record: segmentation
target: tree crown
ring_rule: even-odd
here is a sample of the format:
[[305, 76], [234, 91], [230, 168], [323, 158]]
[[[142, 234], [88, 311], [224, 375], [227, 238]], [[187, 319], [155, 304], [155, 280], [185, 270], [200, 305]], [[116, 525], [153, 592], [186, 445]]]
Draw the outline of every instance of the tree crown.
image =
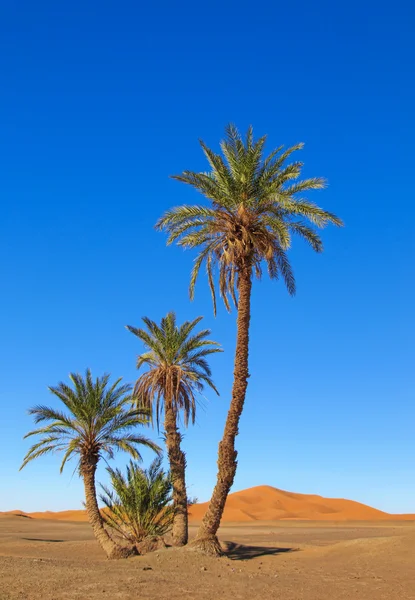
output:
[[317, 252], [321, 252], [324, 246], [315, 228], [324, 228], [329, 222], [341, 227], [341, 219], [304, 198], [302, 194], [310, 190], [323, 189], [327, 183], [321, 177], [299, 180], [303, 163], [298, 161], [286, 164], [287, 160], [294, 151], [302, 149], [303, 144], [298, 144], [285, 150], [280, 146], [264, 158], [265, 135], [255, 141], [251, 125], [244, 140], [234, 125], [228, 125], [225, 138], [220, 144], [222, 155], [214, 152], [201, 141], [200, 143], [211, 170], [204, 173], [186, 171], [172, 178], [192, 186], [210, 201], [210, 205], [179, 206], [167, 211], [156, 224], [156, 228], [167, 230], [169, 244], [176, 242], [183, 248], [199, 248], [191, 276], [189, 295], [193, 298], [195, 285], [202, 263], [206, 264], [208, 280], [216, 314], [216, 298], [214, 278], [215, 265], [219, 270], [219, 291], [227, 309], [230, 310], [230, 298], [237, 306], [237, 293], [238, 275], [242, 269], [247, 269], [259, 278], [262, 274], [262, 263], [266, 265], [270, 277], [277, 280], [281, 275], [291, 296], [296, 290], [294, 275], [286, 253], [291, 245], [292, 235], [301, 236]]
[[137, 369], [148, 368], [138, 379], [134, 388], [134, 396], [138, 405], [151, 409], [155, 414], [158, 428], [163, 405], [162, 401], [171, 403], [176, 415], [180, 410], [183, 414], [186, 427], [190, 418], [194, 424], [196, 409], [196, 395], [202, 393], [206, 385], [218, 393], [211, 377], [211, 370], [207, 360], [209, 355], [222, 351], [219, 344], [207, 338], [211, 332], [206, 328], [194, 334], [194, 330], [203, 317], [199, 317], [192, 321], [186, 321], [181, 325], [177, 325], [175, 313], [170, 311], [161, 321], [160, 325], [146, 317], [142, 318], [146, 328], [138, 328], [127, 325], [127, 329], [140, 339], [147, 350], [137, 358]]
[[149, 424], [149, 411], [142, 407], [133, 407], [130, 384], [121, 384], [121, 378], [109, 385], [110, 375], [106, 374], [94, 380], [89, 368], [84, 377], [76, 372], [69, 375], [73, 387], [61, 382], [55, 387], [49, 387], [50, 392], [62, 402], [66, 410], [39, 405], [30, 409], [29, 414], [33, 415], [36, 424], [42, 423], [42, 427], [27, 433], [25, 437], [40, 436], [40, 440], [31, 447], [24, 458], [21, 469], [31, 461], [48, 453], [60, 451], [64, 452], [60, 469], [61, 473], [66, 462], [74, 456], [78, 458], [78, 466], [82, 475], [82, 464], [96, 464], [101, 457], [114, 458], [114, 451], [125, 451], [137, 460], [142, 460], [138, 447], [145, 446], [160, 454], [160, 447], [147, 438], [134, 432], [135, 427]]

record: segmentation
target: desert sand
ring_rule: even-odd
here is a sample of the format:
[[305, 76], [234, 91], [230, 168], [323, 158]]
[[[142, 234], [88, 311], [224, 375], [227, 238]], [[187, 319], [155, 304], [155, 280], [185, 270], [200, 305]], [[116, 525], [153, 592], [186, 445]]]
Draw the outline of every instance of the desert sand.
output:
[[[123, 561], [108, 562], [93, 536], [84, 511], [49, 512], [25, 514], [18, 510], [0, 514], [0, 600], [96, 600], [103, 598], [127, 600], [139, 597], [155, 600], [180, 599], [209, 600], [216, 597], [237, 599], [336, 600], [355, 598], [367, 600], [415, 600], [415, 515], [391, 515], [354, 501], [287, 492], [268, 486], [260, 486], [229, 495], [219, 536], [227, 556], [219, 559], [204, 557], [187, 549], [168, 548], [152, 554]], [[197, 530], [197, 524], [204, 514], [206, 503], [191, 506], [191, 537]]]
[[[321, 496], [295, 493], [285, 491], [269, 486], [264, 485], [250, 488], [230, 494], [227, 501], [222, 521], [223, 523], [286, 520], [308, 520], [312, 521], [329, 520], [334, 521], [399, 520], [415, 520], [415, 514], [403, 515], [390, 514], [351, 500], [326, 498]], [[15, 514], [40, 519], [68, 521], [87, 521], [86, 511], [81, 510], [72, 510], [57, 512], [52, 511], [24, 513], [18, 509], [5, 514]], [[200, 503], [192, 506], [190, 510], [190, 522], [199, 523], [206, 511], [208, 503]]]
[[[87, 523], [32, 518], [16, 515], [0, 515], [0, 600], [96, 600], [104, 598], [126, 600], [139, 598], [155, 600], [211, 600], [215, 598], [300, 600], [411, 600], [415, 599], [415, 523], [410, 521], [327, 521], [247, 521], [237, 524], [226, 524], [220, 528], [220, 539], [228, 555], [219, 559], [208, 558], [185, 549], [169, 549], [123, 561], [107, 561]], [[195, 535], [196, 527], [191, 526], [191, 535]]]

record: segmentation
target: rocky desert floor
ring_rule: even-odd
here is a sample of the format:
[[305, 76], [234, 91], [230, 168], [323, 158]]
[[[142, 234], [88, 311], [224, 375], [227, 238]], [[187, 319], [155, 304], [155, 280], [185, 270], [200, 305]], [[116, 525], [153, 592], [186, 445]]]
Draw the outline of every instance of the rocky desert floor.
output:
[[[207, 558], [185, 549], [168, 549], [144, 556], [116, 562], [107, 561], [95, 540], [87, 523], [32, 519], [14, 515], [1, 515], [0, 520], [0, 600], [56, 600], [137, 599], [226, 599], [337, 600], [354, 598], [372, 600], [415, 600], [415, 522], [311, 522], [299, 521], [226, 524], [220, 531], [220, 538], [228, 555], [219, 559]], [[193, 536], [197, 527], [191, 526]]]

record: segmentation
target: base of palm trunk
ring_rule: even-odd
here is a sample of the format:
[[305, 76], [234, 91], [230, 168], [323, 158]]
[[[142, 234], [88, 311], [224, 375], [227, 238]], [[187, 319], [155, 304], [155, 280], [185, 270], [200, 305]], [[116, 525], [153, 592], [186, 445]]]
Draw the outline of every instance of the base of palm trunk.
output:
[[187, 518], [182, 518], [182, 515], [176, 515], [175, 519], [176, 519], [173, 523], [171, 534], [172, 545], [176, 547], [180, 547], [185, 546], [188, 542], [188, 525]]
[[113, 549], [107, 556], [108, 559], [111, 560], [125, 559], [133, 556], [137, 556], [138, 552], [136, 548], [134, 547], [128, 547], [118, 546]]
[[204, 535], [206, 536], [196, 538], [187, 545], [187, 549], [196, 551], [202, 554], [215, 557], [219, 557], [224, 555], [222, 548], [218, 539], [215, 535]]
[[135, 544], [135, 547], [139, 555], [142, 555], [164, 549], [167, 547], [163, 537], [159, 536], [148, 536], [141, 541]]

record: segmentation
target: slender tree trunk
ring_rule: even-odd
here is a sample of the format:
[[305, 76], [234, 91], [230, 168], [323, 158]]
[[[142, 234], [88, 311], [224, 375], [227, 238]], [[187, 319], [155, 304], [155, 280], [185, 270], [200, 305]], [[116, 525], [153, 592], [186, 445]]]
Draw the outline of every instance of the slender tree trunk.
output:
[[96, 459], [92, 460], [85, 459], [81, 461], [81, 473], [83, 478], [85, 491], [86, 508], [89, 521], [92, 527], [95, 537], [107, 555], [109, 559], [127, 558], [129, 556], [136, 553], [133, 549], [120, 546], [113, 541], [104, 527], [103, 520], [98, 505], [96, 495], [95, 476], [97, 465]]
[[238, 433], [239, 420], [243, 409], [249, 377], [248, 364], [251, 290], [252, 285], [250, 269], [244, 269], [239, 272], [238, 289], [237, 336], [234, 366], [234, 379], [230, 407], [228, 413], [222, 440], [219, 444], [217, 481], [208, 508], [196, 537], [190, 546], [208, 554], [219, 555], [223, 553], [216, 535], [219, 528], [228, 494], [233, 484], [237, 466], [237, 452], [235, 448], [235, 439]]
[[173, 544], [176, 546], [182, 546], [188, 543], [188, 519], [187, 494], [185, 480], [185, 473], [186, 461], [184, 452], [180, 448], [182, 437], [177, 427], [177, 421], [175, 412], [170, 398], [165, 397], [164, 409], [165, 413], [165, 420], [164, 424], [166, 436], [166, 444], [172, 479], [173, 489], [173, 499], [175, 511], [172, 530]]

